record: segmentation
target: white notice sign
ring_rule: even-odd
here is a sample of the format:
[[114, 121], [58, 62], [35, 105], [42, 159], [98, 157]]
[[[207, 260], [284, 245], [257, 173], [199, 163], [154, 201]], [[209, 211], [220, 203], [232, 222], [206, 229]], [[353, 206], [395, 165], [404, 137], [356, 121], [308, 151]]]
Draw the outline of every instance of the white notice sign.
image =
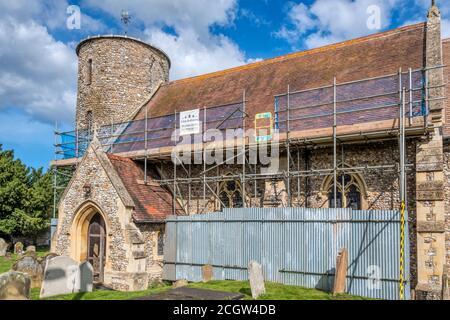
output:
[[194, 110], [180, 112], [180, 135], [187, 135], [200, 133], [199, 108]]

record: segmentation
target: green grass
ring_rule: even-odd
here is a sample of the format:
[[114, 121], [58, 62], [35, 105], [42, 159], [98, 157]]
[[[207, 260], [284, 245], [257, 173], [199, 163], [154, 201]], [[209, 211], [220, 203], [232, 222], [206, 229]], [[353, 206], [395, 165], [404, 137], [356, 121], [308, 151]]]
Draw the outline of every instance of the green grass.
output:
[[[330, 293], [325, 292], [318, 290], [295, 286], [285, 285], [276, 283], [266, 282], [265, 284], [266, 290], [266, 294], [259, 297], [260, 300], [363, 300], [367, 298], [353, 296], [346, 294], [341, 294], [334, 296]], [[188, 287], [195, 288], [206, 289], [230, 292], [245, 294], [244, 300], [252, 300], [250, 286], [248, 281], [211, 281], [207, 283], [192, 283], [188, 285]]]
[[[353, 296], [346, 294], [334, 295], [319, 290], [281, 284], [266, 282], [266, 294], [260, 297], [261, 300], [363, 300], [368, 298]], [[87, 293], [80, 293], [56, 296], [48, 298], [46, 300], [127, 300], [147, 296], [165, 291], [173, 288], [168, 285], [161, 285], [156, 287], [152, 287], [144, 291], [128, 292], [97, 290]], [[187, 287], [238, 293], [244, 294], [244, 299], [248, 300], [252, 299], [249, 282], [245, 281], [211, 281], [207, 283], [190, 283]], [[0, 257], [0, 273], [9, 271], [14, 263], [18, 259], [18, 255], [13, 254], [10, 260]], [[31, 290], [31, 300], [39, 300], [40, 288], [35, 288]], [[37, 256], [43, 256], [48, 252], [48, 248], [37, 248]]]
[[[136, 298], [143, 297], [162, 292], [167, 290], [171, 288], [171, 286], [161, 285], [162, 286], [150, 288], [146, 290], [142, 291], [130, 292], [110, 291], [102, 290], [95, 290], [92, 292], [71, 294], [55, 296], [44, 299], [42, 300], [128, 300]], [[39, 300], [39, 290], [38, 288], [32, 289], [31, 296], [31, 300]]]
[[[266, 285], [266, 294], [258, 298], [261, 300], [363, 300], [368, 298], [366, 298], [342, 294], [334, 296], [332, 294], [317, 290], [268, 282]], [[127, 300], [147, 296], [165, 291], [173, 287], [166, 285], [161, 286], [148, 289], [144, 291], [130, 292], [108, 291], [98, 290], [88, 293], [83, 293], [63, 295], [48, 298], [45, 300]], [[188, 288], [197, 288], [239, 293], [244, 294], [244, 300], [252, 300], [249, 283], [242, 281], [213, 281], [206, 283], [189, 283]], [[39, 300], [39, 289], [32, 289], [32, 299]]]

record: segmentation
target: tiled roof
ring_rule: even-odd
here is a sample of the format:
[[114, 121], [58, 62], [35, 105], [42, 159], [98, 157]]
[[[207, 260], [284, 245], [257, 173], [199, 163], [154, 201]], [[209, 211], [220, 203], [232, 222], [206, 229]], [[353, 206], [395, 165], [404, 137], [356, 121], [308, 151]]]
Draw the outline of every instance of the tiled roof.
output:
[[[153, 183], [147, 185], [143, 184], [144, 176], [144, 171], [141, 164], [130, 159], [110, 154], [107, 155], [110, 160], [134, 202], [135, 206], [133, 217], [136, 222], [163, 222], [166, 216], [172, 214], [173, 208], [173, 198], [171, 193], [167, 190], [153, 182]], [[148, 180], [149, 181], [153, 180], [149, 175]]]
[[[223, 105], [242, 101], [243, 90], [246, 89], [246, 110], [250, 117], [247, 121], [251, 126], [255, 113], [273, 111], [274, 107], [274, 95], [285, 93], [289, 84], [292, 91], [314, 88], [332, 84], [335, 75], [338, 83], [396, 73], [401, 68], [423, 68], [424, 62], [425, 22], [409, 26], [307, 51], [299, 52], [239, 67], [200, 76], [170, 82], [161, 86], [156, 94], [147, 105], [148, 116], [152, 117], [170, 114], [176, 111]], [[145, 118], [145, 107], [135, 116], [136, 120]]]

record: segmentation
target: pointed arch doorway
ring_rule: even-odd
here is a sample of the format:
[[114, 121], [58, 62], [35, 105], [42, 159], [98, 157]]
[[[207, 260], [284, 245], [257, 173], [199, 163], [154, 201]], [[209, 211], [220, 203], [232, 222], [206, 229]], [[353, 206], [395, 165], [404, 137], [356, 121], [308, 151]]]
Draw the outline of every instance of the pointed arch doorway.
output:
[[98, 212], [96, 212], [89, 222], [87, 238], [87, 259], [93, 267], [94, 273], [94, 282], [103, 282], [104, 269], [106, 257], [106, 231], [105, 222], [102, 216]]
[[77, 210], [72, 222], [70, 233], [71, 246], [70, 255], [75, 261], [82, 262], [88, 260], [93, 267], [94, 271], [94, 282], [103, 282], [105, 269], [108, 270], [108, 258], [109, 254], [107, 244], [110, 241], [108, 232], [109, 225], [105, 215], [98, 205], [91, 201], [85, 201]]

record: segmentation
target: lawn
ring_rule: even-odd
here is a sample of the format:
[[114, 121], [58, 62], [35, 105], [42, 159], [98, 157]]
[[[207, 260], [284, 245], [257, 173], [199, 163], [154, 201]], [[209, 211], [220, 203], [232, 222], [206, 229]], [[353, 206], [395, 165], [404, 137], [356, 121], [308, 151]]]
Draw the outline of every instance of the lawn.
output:
[[[44, 299], [45, 300], [128, 300], [141, 297], [147, 296], [161, 292], [167, 290], [171, 288], [171, 286], [165, 285], [160, 285], [162, 286], [150, 288], [146, 290], [142, 291], [130, 292], [110, 291], [104, 290], [95, 290], [92, 292], [82, 293], [78, 293], [63, 295], [55, 296]], [[36, 288], [31, 290], [31, 300], [39, 300], [40, 288]]]
[[[260, 297], [261, 300], [363, 300], [366, 298], [342, 294], [334, 296], [332, 294], [317, 290], [268, 282], [266, 285], [266, 294]], [[148, 289], [144, 291], [132, 292], [109, 291], [99, 290], [88, 293], [81, 293], [57, 296], [48, 298], [48, 300], [127, 300], [150, 295], [168, 290], [173, 287], [167, 285], [161, 285], [161, 286]], [[228, 281], [211, 281], [207, 283], [190, 283], [187, 287], [239, 293], [243, 294], [245, 300], [252, 300], [249, 282], [245, 281]], [[39, 295], [39, 289], [32, 289], [32, 299], [38, 300]]]
[[[368, 298], [347, 295], [349, 294], [341, 294], [334, 296], [333, 294], [318, 290], [295, 286], [287, 285], [277, 283], [265, 282], [266, 294], [258, 298], [261, 300], [363, 300]], [[211, 281], [207, 283], [192, 283], [188, 285], [188, 287], [214, 290], [231, 292], [240, 293], [245, 295], [244, 300], [252, 300], [250, 285], [248, 281], [231, 281]]]
[[[366, 298], [342, 294], [335, 296], [329, 293], [318, 290], [267, 282], [266, 285], [266, 294], [260, 297], [261, 300], [364, 300]], [[169, 285], [165, 284], [149, 288], [143, 291], [129, 292], [125, 292], [101, 290], [97, 290], [87, 293], [80, 293], [64, 295], [47, 298], [49, 300], [127, 300], [147, 296], [165, 291], [173, 288]], [[211, 281], [207, 283], [190, 283], [187, 287], [239, 293], [243, 294], [245, 300], [252, 300], [251, 295], [250, 286], [248, 281], [228, 281]], [[17, 255], [12, 255], [12, 259], [8, 260], [0, 256], [0, 273], [9, 271], [18, 257]], [[31, 290], [31, 299], [35, 300], [39, 300], [39, 287]], [[38, 256], [44, 256], [47, 252], [46, 248], [38, 248], [37, 252]]]

